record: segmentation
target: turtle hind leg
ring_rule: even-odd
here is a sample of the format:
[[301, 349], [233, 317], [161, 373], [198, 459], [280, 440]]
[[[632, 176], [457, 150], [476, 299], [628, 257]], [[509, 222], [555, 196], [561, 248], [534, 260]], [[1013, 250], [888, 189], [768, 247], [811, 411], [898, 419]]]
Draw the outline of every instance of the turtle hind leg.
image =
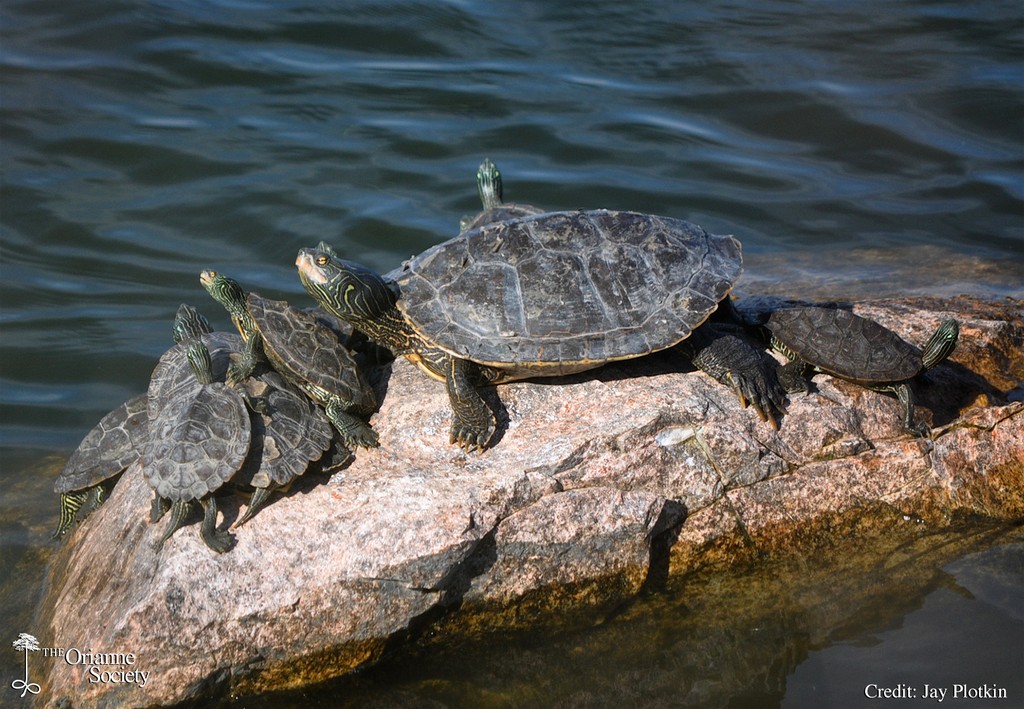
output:
[[688, 357], [694, 365], [719, 382], [734, 389], [743, 406], [752, 405], [761, 419], [770, 423], [773, 428], [778, 428], [777, 416], [785, 413], [786, 392], [779, 380], [778, 366], [735, 335], [717, 333], [712, 326], [705, 324], [678, 347]]
[[332, 397], [325, 407], [326, 416], [338, 432], [345, 446], [349, 448], [361, 447], [370, 448], [379, 447], [379, 437], [369, 424], [346, 411], [343, 402], [336, 397]]
[[266, 503], [270, 496], [272, 491], [269, 487], [256, 487], [251, 497], [245, 513], [231, 526], [236, 529], [247, 521]]
[[217, 531], [216, 526], [217, 509], [215, 500], [211, 495], [199, 500], [204, 512], [204, 517], [200, 532], [201, 537], [208, 547], [218, 553], [228, 552], [235, 544], [235, 536], [226, 531]]
[[150, 522], [155, 523], [162, 519], [163, 517], [171, 507], [171, 502], [155, 493], [151, 503], [150, 516]]
[[191, 501], [185, 500], [179, 500], [172, 503], [170, 510], [170, 514], [167, 525], [163, 534], [156, 544], [158, 550], [168, 540], [176, 530], [183, 526], [191, 507]]
[[85, 490], [75, 493], [64, 493], [60, 495], [60, 519], [57, 527], [51, 536], [51, 539], [57, 539], [65, 534], [71, 528], [75, 521], [79, 509], [88, 501], [92, 494], [91, 490]]
[[478, 372], [478, 365], [463, 359], [449, 357], [446, 374], [446, 384], [453, 415], [450, 433], [450, 442], [458, 445], [468, 451], [475, 449], [481, 451], [485, 449], [496, 431], [497, 425], [495, 417], [481, 396], [473, 379]]

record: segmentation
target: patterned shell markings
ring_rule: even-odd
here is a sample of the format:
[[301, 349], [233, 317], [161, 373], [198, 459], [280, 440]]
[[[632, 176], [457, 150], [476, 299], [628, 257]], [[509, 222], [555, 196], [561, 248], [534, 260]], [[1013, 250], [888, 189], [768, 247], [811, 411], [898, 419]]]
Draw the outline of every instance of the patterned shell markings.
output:
[[574, 363], [597, 365], [609, 360], [633, 357], [666, 348], [684, 339], [713, 312], [741, 271], [740, 245], [734, 238], [711, 235], [684, 221], [640, 214], [604, 211], [550, 213], [485, 226], [434, 247], [411, 261], [397, 279], [403, 296], [398, 305], [426, 339], [459, 356], [499, 367], [518, 366], [543, 371], [580, 369]]
[[86, 436], [72, 454], [55, 482], [55, 491], [59, 494], [85, 489], [101, 482], [122, 471], [141, 456], [148, 437], [147, 395], [139, 395], [125, 402], [104, 416]]
[[922, 370], [922, 357], [919, 349], [903, 340], [894, 333], [871, 320], [859, 317], [844, 310], [814, 307], [776, 310], [770, 317], [768, 325], [772, 332], [802, 359], [824, 371], [864, 384], [902, 381], [917, 375]]
[[247, 297], [247, 306], [263, 337], [268, 355], [284, 368], [286, 373], [354, 402], [356, 410], [365, 413], [371, 412], [376, 405], [373, 392], [361, 377], [355, 360], [345, 346], [341, 344], [336, 333], [319, 320], [315, 314], [300, 310], [283, 301], [271, 300], [250, 292]]

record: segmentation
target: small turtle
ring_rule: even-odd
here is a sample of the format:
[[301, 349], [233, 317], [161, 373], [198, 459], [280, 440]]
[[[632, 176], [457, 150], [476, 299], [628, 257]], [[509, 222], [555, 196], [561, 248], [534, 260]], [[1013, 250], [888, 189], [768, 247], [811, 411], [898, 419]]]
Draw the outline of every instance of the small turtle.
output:
[[479, 167], [477, 174], [478, 193], [484, 210], [474, 217], [463, 217], [460, 223], [460, 231], [465, 231], [495, 222], [542, 213], [544, 210], [528, 204], [507, 204], [503, 202], [503, 186], [500, 172], [495, 164], [489, 159], [485, 158]]
[[[51, 538], [57, 538], [66, 533], [76, 518], [84, 518], [105, 500], [120, 474], [140, 457], [148, 439], [148, 410], [147, 395], [143, 394], [132, 398], [110, 412], [90, 431], [70, 458], [55, 482], [55, 490], [60, 496], [61, 512], [60, 523]], [[175, 318], [174, 337], [176, 342], [201, 333], [209, 333], [212, 329], [207, 320], [191, 306], [182, 303]]]
[[54, 490], [60, 495], [60, 522], [52, 537], [56, 539], [66, 533], [77, 518], [83, 518], [104, 501], [121, 473], [141, 457], [148, 436], [147, 397], [140, 395], [125, 402], [104, 416], [86, 436], [71, 456], [55, 482]]
[[253, 378], [246, 378], [241, 384], [253, 400], [263, 401], [265, 410], [253, 417], [253, 468], [258, 463], [258, 468], [247, 481], [254, 491], [246, 511], [232, 526], [241, 526], [263, 506], [274, 490], [287, 488], [295, 479], [306, 471], [312, 461], [321, 459], [332, 445], [334, 430], [322, 411], [300, 390], [275, 371], [268, 370]]
[[275, 369], [295, 384], [317, 403], [324, 407], [327, 417], [338, 431], [346, 447], [374, 447], [378, 445], [378, 436], [369, 425], [358, 416], [371, 414], [378, 404], [373, 390], [364, 380], [353, 357], [339, 340], [337, 334], [311, 313], [294, 308], [285, 302], [266, 299], [255, 293], [246, 294], [236, 281], [213, 271], [203, 271], [199, 279], [211, 296], [227, 309], [246, 343], [243, 359], [229, 370], [229, 378], [237, 382], [252, 374], [262, 352]]
[[808, 368], [844, 379], [874, 390], [894, 392], [903, 407], [904, 426], [911, 432], [924, 436], [931, 432], [927, 423], [915, 423], [913, 392], [909, 385], [910, 380], [946, 359], [955, 350], [959, 335], [959, 324], [954, 318], [943, 322], [924, 347], [923, 351], [905, 341], [892, 331], [873, 321], [840, 309], [807, 306], [778, 309], [771, 314], [766, 325], [771, 334], [771, 346], [791, 361], [780, 369], [780, 379], [788, 391], [807, 391], [808, 383], [804, 375]]
[[[171, 503], [171, 518], [159, 545], [182, 525], [192, 503], [197, 500], [205, 512], [200, 534], [203, 540], [214, 551], [227, 552], [233, 544], [233, 535], [216, 530], [216, 504], [212, 494], [236, 474], [248, 457], [251, 439], [251, 423], [246, 401], [242, 394], [215, 379], [216, 371], [224, 372], [232, 347], [228, 337], [238, 340], [237, 336], [213, 333], [188, 339], [165, 353], [153, 373], [148, 397], [149, 439], [143, 454], [145, 477], [159, 499]], [[207, 343], [217, 346], [212, 354]], [[160, 516], [154, 504], [154, 518]]]
[[[689, 337], [725, 299], [741, 270], [741, 244], [731, 236], [715, 236], [695, 225], [680, 220], [637, 213], [599, 210], [547, 213], [486, 224], [431, 248], [386, 276], [318, 249], [300, 249], [296, 261], [303, 286], [321, 306], [347, 321], [373, 341], [407, 357], [431, 377], [445, 382], [453, 412], [450, 440], [466, 449], [484, 449], [496, 430], [496, 420], [476, 387], [524, 378], [565, 375], [672, 347]], [[772, 368], [741, 340], [708, 337], [698, 355], [711, 346], [711, 355], [694, 357], [695, 364], [720, 381], [740, 390], [764, 418], [781, 409], [785, 395]]]

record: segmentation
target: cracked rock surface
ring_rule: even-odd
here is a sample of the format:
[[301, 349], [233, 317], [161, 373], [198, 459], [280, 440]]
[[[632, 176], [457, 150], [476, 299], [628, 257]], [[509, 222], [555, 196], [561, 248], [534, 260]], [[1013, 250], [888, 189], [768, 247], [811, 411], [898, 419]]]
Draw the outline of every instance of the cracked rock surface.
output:
[[[1014, 521], [1024, 515], [1024, 302], [960, 298], [891, 300], [853, 304], [854, 312], [876, 319], [919, 346], [947, 316], [961, 320], [961, 344], [954, 356], [917, 384], [918, 416], [933, 423], [932, 440], [913, 438], [903, 430], [896, 398], [817, 374], [813, 393], [794, 396], [777, 432], [739, 405], [734, 394], [669, 354], [610, 366], [583, 376], [499, 386], [501, 430], [496, 446], [482, 454], [466, 454], [448, 443], [449, 414], [444, 388], [401, 360], [392, 366], [383, 405], [371, 420], [383, 444], [332, 477], [308, 475], [236, 531], [237, 546], [218, 556], [201, 543], [197, 519], [155, 550], [164, 525], [148, 523], [150, 492], [137, 466], [126, 473], [107, 502], [74, 531], [54, 559], [40, 618], [50, 624], [43, 645], [136, 654], [136, 668], [148, 672], [146, 683], [90, 683], [85, 666], [50, 662], [42, 696], [89, 705], [145, 706], [171, 704], [226, 691], [242, 695], [315, 682], [359, 669], [446, 619], [446, 628], [479, 607], [513, 609], [492, 615], [492, 628], [530, 621], [516, 606], [542, 594], [548, 607], [597, 612], [624, 602], [650, 581], [712, 564], [786, 552], [821, 534], [823, 520], [885, 508], [930, 525], [944, 526], [969, 514]], [[221, 502], [221, 528], [238, 518], [239, 500]]]

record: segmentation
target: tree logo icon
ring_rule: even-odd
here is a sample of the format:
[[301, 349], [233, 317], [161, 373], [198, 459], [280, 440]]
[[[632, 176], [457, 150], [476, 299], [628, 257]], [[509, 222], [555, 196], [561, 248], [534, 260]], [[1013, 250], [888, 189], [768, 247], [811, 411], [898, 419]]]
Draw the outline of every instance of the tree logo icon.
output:
[[40, 650], [39, 641], [33, 636], [26, 633], [21, 633], [18, 638], [12, 645], [17, 650], [23, 651], [25, 656], [25, 676], [23, 680], [19, 679], [12, 682], [12, 688], [16, 690], [22, 689], [21, 697], [24, 698], [26, 693], [37, 694], [40, 692], [40, 685], [36, 683], [29, 683], [28, 678], [28, 653]]

